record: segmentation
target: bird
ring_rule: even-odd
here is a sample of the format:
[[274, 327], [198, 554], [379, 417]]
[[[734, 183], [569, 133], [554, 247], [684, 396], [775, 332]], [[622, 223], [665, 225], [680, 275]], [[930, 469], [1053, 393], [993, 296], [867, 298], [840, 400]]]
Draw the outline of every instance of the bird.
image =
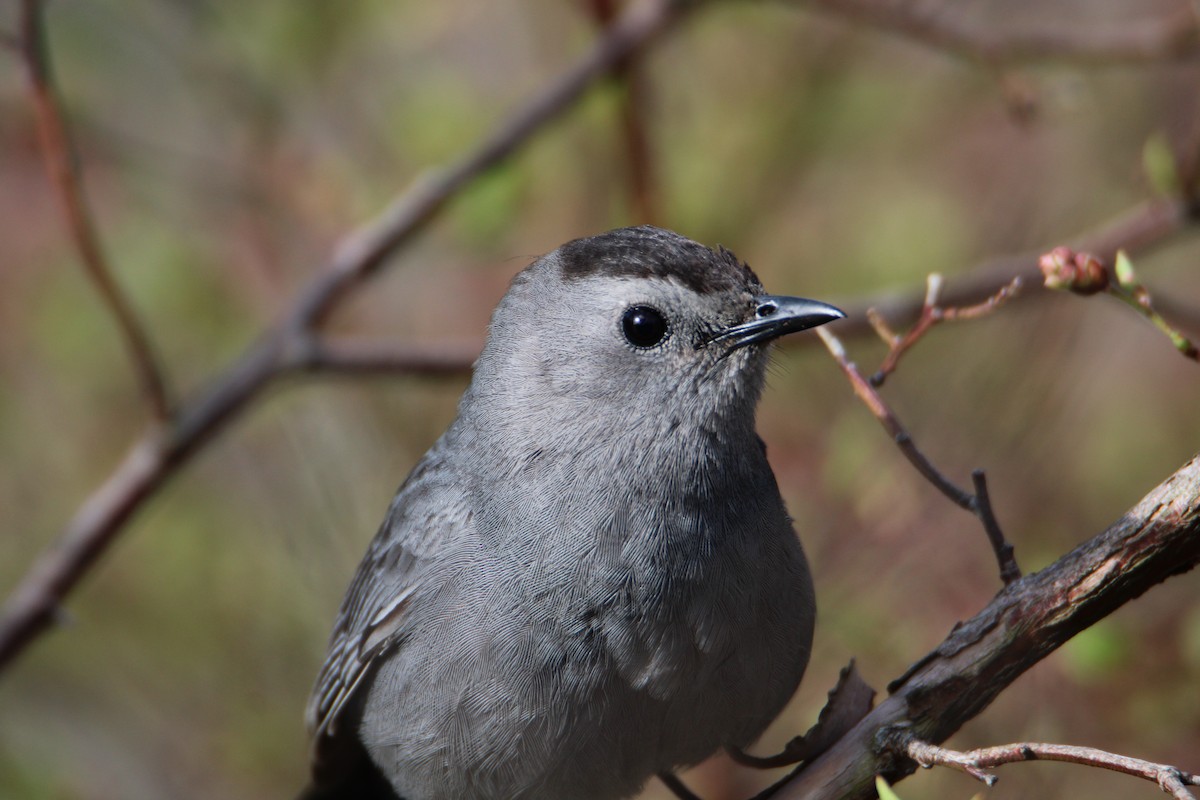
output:
[[396, 798], [403, 800], [617, 800], [635, 795], [649, 779], [700, 762], [721, 748], [744, 748], [755, 741], [796, 691], [809, 660], [815, 615], [812, 577], [754, 423], [773, 340], [845, 317], [837, 307], [814, 300], [767, 294], [753, 270], [723, 247], [713, 249], [666, 229], [638, 225], [570, 241], [522, 269], [493, 313], [486, 342], [452, 424], [415, 466], [393, 499], [345, 594], [306, 714], [312, 741], [307, 799]]

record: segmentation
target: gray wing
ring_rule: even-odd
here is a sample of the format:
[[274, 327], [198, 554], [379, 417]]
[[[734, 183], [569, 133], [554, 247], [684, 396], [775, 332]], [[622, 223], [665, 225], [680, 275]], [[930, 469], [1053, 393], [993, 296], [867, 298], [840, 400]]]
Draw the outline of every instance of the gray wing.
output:
[[314, 766], [326, 742], [335, 736], [342, 712], [372, 671], [372, 665], [403, 642], [411, 599], [422, 589], [422, 579], [438, 554], [445, 553], [454, 540], [466, 534], [472, 516], [465, 501], [463, 477], [454, 474], [444, 455], [447, 448], [442, 439], [420, 461], [392, 501], [384, 521], [357, 570], [338, 613], [325, 659], [306, 711], [306, 722], [313, 739]]

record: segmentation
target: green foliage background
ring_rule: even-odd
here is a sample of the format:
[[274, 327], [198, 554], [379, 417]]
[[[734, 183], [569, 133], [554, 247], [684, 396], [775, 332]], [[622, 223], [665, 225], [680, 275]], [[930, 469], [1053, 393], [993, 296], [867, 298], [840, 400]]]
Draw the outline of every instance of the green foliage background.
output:
[[[282, 311], [338, 240], [426, 169], [455, 158], [589, 46], [596, 30], [583, 4], [547, 0], [166, 2], [97, 0], [49, 3], [47, 19], [56, 72], [108, 253], [184, 394], [203, 386]], [[1189, 139], [1200, 123], [1195, 62], [1134, 66], [1053, 64], [998, 71], [787, 4], [712, 3], [640, 60], [659, 224], [738, 252], [773, 290], [837, 301], [883, 290], [919, 291], [930, 270], [954, 279], [988, 256], [1054, 246], [1155, 193], [1141, 154]], [[340, 594], [396, 486], [452, 416], [463, 379], [295, 381], [269, 395], [153, 500], [67, 605], [71, 624], [39, 641], [0, 681], [0, 798], [288, 798], [304, 779], [302, 710]], [[907, 358], [885, 392], [929, 456], [962, 483], [973, 466], [988, 469], [996, 507], [1025, 570], [1038, 568], [1109, 523], [1198, 449], [1200, 371], [1118, 303], [1053, 294], [1017, 302], [985, 320], [938, 329]], [[811, 346], [779, 352], [759, 424], [817, 575], [820, 612], [814, 661], [794, 704], [762, 743], [764, 753], [810, 725], [840, 667], [851, 657], [879, 688], [987, 602], [999, 584], [979, 526], [919, 479], [851, 394], [833, 362]], [[145, 418], [116, 330], [80, 270], [42, 171], [18, 59], [4, 52], [0, 75], [0, 587], [7, 591], [114, 465]], [[517, 269], [567, 239], [632, 222], [618, 118], [623, 89], [603, 85], [508, 165], [477, 182], [333, 320], [338, 331], [410, 341], [481, 341], [490, 310]], [[1025, 739], [1087, 744], [1200, 770], [1200, 582], [1191, 574], [1151, 592], [1039, 665], [950, 743], [961, 748]], [[1030, 29], [1128, 26], [1176, 3], [972, 3], [979, 25]], [[1008, 766], [989, 798], [1156, 796], [1156, 786], [1069, 765]], [[1200, 306], [1197, 240], [1182, 234], [1137, 263], [1152, 291]], [[763, 780], [715, 760], [687, 778], [707, 800], [746, 797]], [[904, 798], [969, 798], [977, 788], [960, 775], [934, 771], [903, 784]], [[883, 355], [876, 340], [848, 342], [865, 368]], [[1005, 101], [1016, 91], [1036, 98], [1028, 119]]]

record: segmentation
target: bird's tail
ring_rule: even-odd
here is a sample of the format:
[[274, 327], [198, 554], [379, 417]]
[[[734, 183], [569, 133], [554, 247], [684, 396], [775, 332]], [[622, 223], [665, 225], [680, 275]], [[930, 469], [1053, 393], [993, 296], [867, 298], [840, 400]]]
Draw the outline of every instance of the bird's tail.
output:
[[308, 786], [297, 796], [296, 800], [401, 800], [355, 737], [343, 737], [338, 743], [337, 757], [333, 763], [323, 760], [319, 764], [314, 762], [313, 777]]

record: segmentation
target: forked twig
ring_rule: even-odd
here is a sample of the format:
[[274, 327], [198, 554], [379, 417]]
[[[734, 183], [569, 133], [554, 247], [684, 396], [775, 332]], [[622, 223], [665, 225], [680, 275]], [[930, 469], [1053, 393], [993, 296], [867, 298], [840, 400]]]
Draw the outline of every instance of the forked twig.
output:
[[962, 489], [943, 475], [914, 443], [910, 434], [869, 381], [863, 377], [854, 363], [850, 361], [840, 340], [825, 328], [817, 328], [817, 333], [850, 382], [855, 393], [881, 424], [909, 461], [924, 478], [955, 504], [975, 515], [982, 523], [999, 565], [1001, 579], [1007, 585], [1019, 578], [1021, 573], [1015, 559], [1012, 546], [1003, 536], [990, 503], [984, 472], [978, 469], [972, 475], [976, 491], [972, 493]]
[[887, 376], [895, 370], [901, 357], [933, 327], [944, 321], [975, 319], [990, 313], [1017, 294], [1021, 286], [1021, 277], [1015, 277], [1005, 286], [981, 302], [963, 307], [943, 307], [940, 300], [944, 281], [940, 274], [932, 273], [928, 276], [925, 298], [916, 322], [905, 334], [899, 335], [893, 332], [881, 314], [873, 308], [866, 312], [871, 325], [889, 349], [880, 367], [870, 378], [871, 384], [876, 387], [882, 386]]
[[1200, 565], [1200, 455], [1155, 487], [1103, 532], [1087, 540], [1051, 564], [1006, 586], [976, 615], [954, 625], [945, 640], [889, 685], [888, 693], [863, 720], [814, 761], [792, 775], [771, 796], [773, 800], [827, 800], [831, 797], [865, 799], [875, 797], [874, 775], [882, 774], [893, 783], [916, 769], [916, 763], [887, 745], [898, 725], [925, 741], [940, 743], [984, 711], [1022, 675], [1078, 633], [1142, 595], [1153, 586]]

